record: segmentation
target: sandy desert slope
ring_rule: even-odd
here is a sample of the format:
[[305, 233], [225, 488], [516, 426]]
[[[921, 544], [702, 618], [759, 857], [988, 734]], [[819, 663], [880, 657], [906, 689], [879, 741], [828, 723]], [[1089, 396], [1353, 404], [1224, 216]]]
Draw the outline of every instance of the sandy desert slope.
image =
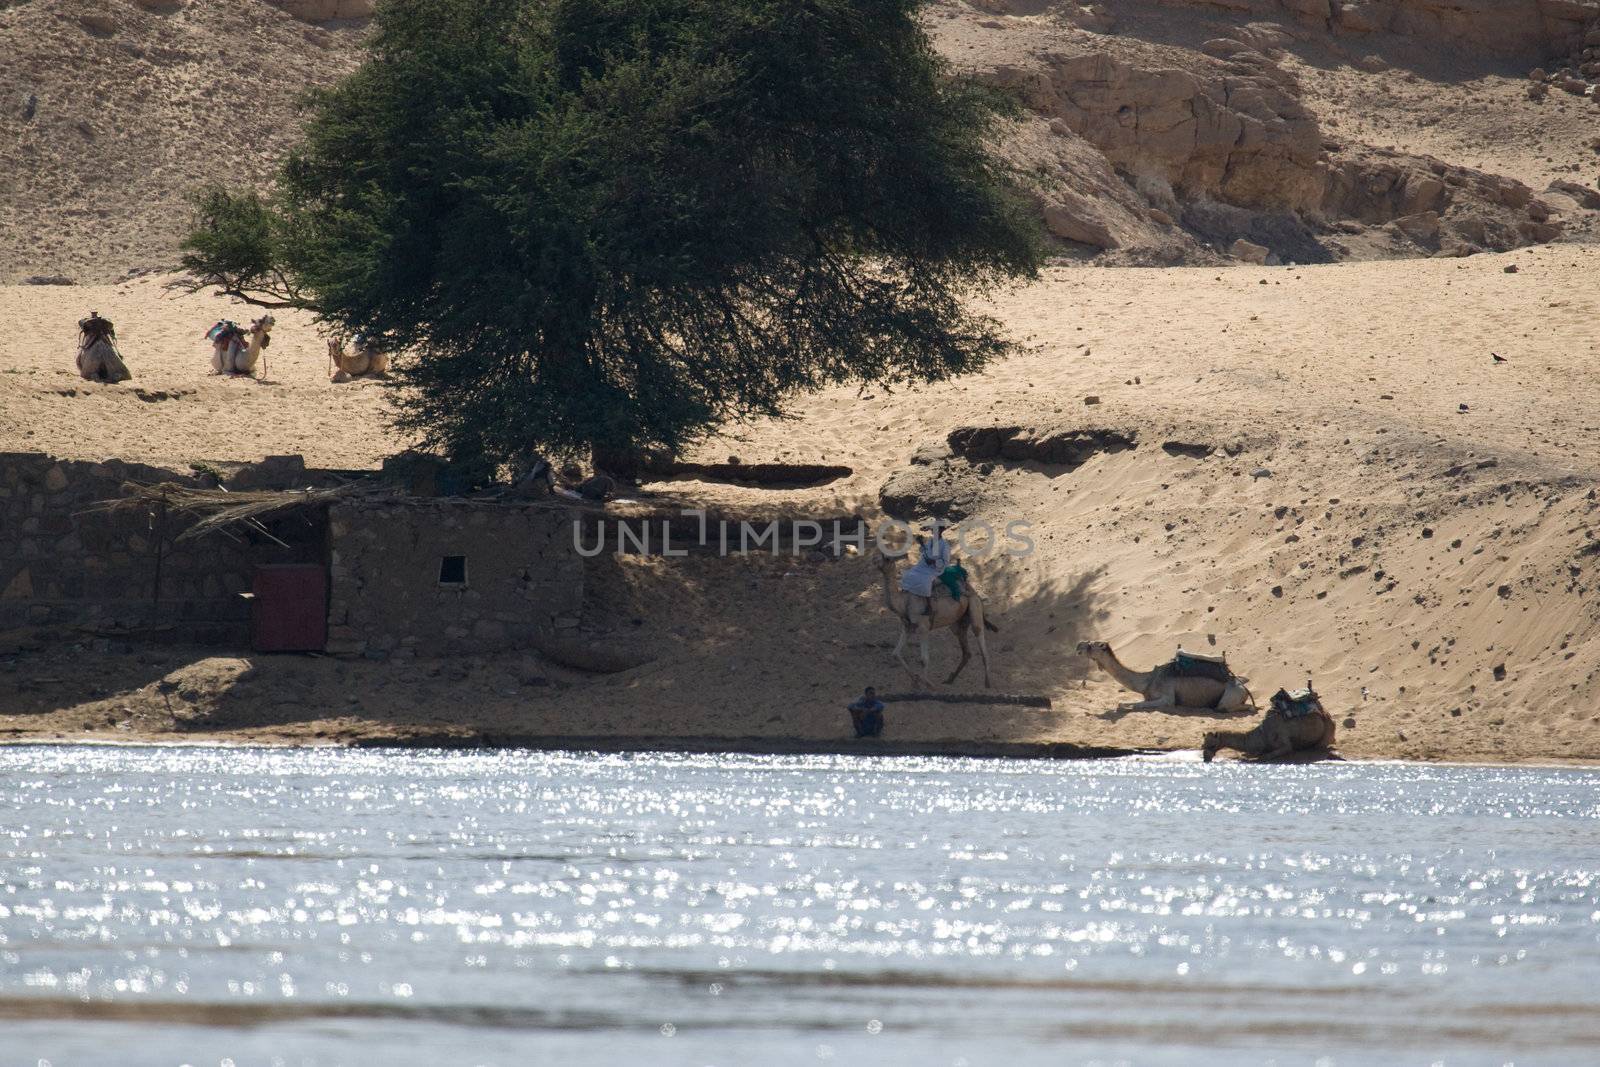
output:
[[[1029, 521], [1039, 548], [1030, 558], [980, 568], [1001, 633], [991, 638], [997, 689], [1052, 695], [1055, 711], [902, 706], [893, 721], [896, 736], [1192, 747], [1215, 720], [1110, 710], [1124, 695], [1073, 653], [1079, 639], [1109, 639], [1133, 665], [1148, 665], [1178, 646], [1225, 650], [1261, 696], [1311, 676], [1337, 712], [1346, 753], [1444, 758], [1585, 758], [1600, 754], [1594, 524], [1600, 418], [1593, 249], [1554, 246], [1497, 256], [1284, 268], [1060, 269], [992, 304], [1029, 350], [975, 378], [894, 395], [837, 390], [798, 402], [792, 421], [747, 426], [702, 447], [700, 458], [849, 463], [856, 474], [825, 488], [785, 493], [697, 483], [654, 484], [650, 491], [752, 509], [829, 512], [876, 502], [883, 482], [907, 470], [911, 453], [961, 425], [1122, 431], [1137, 445], [1077, 466], [954, 459], [917, 491], [989, 519]], [[151, 732], [187, 715], [224, 734], [351, 737], [373, 730], [454, 725], [549, 732], [837, 736], [841, 701], [859, 684], [903, 685], [889, 654], [893, 630], [865, 560], [626, 560], [602, 567], [591, 583], [595, 625], [617, 627], [658, 658], [622, 676], [527, 689], [515, 680], [528, 666], [486, 659], [458, 678], [420, 664], [319, 666], [327, 691], [278, 664], [195, 657], [69, 702], [98, 731], [144, 707]], [[380, 387], [328, 385], [311, 325], [286, 321], [270, 354], [270, 384], [207, 378], [201, 332], [226, 304], [209, 296], [173, 299], [153, 280], [115, 288], [0, 291], [0, 311], [13, 326], [0, 353], [0, 447], [96, 458], [113, 453], [181, 462], [303, 451], [311, 462], [357, 467], [396, 447], [384, 428]], [[123, 347], [138, 377], [123, 387], [87, 386], [67, 372], [71, 326], [86, 298], [126, 327]], [[169, 670], [195, 695], [193, 710], [172, 712], [153, 684]], [[330, 724], [321, 697], [361, 691], [363, 712]], [[948, 636], [934, 643], [935, 670], [954, 666]], [[14, 717], [31, 732], [58, 720]]]

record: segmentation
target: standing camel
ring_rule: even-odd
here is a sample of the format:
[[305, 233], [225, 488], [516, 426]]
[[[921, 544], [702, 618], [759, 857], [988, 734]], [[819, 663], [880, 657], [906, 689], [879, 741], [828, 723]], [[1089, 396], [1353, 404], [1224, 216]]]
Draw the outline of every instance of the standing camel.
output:
[[[943, 684], [951, 684], [971, 659], [967, 632], [976, 633], [986, 688], [992, 686], [985, 631], [998, 629], [984, 618], [982, 600], [968, 588], [958, 602], [941, 582], [935, 582], [928, 614], [912, 617], [907, 612], [907, 595], [897, 587], [895, 561], [881, 553], [875, 553], [877, 565], [880, 571], [885, 606], [900, 621], [900, 634], [894, 650], [895, 659], [922, 684], [931, 685], [927, 675], [929, 663], [929, 634], [934, 630], [948, 628], [955, 634], [961, 650], [961, 661]], [[907, 639], [914, 631], [919, 635], [921, 672], [914, 671], [904, 658], [903, 652]]]

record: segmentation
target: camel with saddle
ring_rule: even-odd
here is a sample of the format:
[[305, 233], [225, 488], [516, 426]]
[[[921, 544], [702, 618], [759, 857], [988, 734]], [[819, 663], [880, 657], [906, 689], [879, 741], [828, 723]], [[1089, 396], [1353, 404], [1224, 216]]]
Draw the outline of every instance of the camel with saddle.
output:
[[[969, 635], [976, 635], [978, 648], [983, 667], [985, 687], [991, 686], [990, 664], [985, 632], [999, 630], [984, 617], [984, 602], [968, 581], [959, 582], [960, 596], [943, 581], [933, 582], [930, 596], [923, 597], [905, 592], [897, 580], [897, 566], [894, 560], [881, 552], [875, 552], [875, 564], [880, 571], [884, 605], [900, 622], [900, 630], [894, 653], [896, 660], [921, 684], [932, 685], [928, 678], [930, 632], [949, 628], [957, 639], [961, 653], [960, 662], [945, 680], [946, 685], [953, 682], [970, 660]], [[921, 671], [914, 670], [904, 657], [904, 647], [913, 633], [919, 639]]]
[[364, 335], [357, 333], [348, 349], [339, 339], [330, 338], [327, 343], [331, 373], [330, 380], [335, 383], [344, 383], [363, 376], [386, 377], [389, 369], [389, 355]]
[[1279, 690], [1271, 699], [1268, 714], [1252, 729], [1245, 732], [1219, 730], [1206, 732], [1203, 737], [1202, 754], [1205, 762], [1211, 762], [1219, 750], [1228, 749], [1266, 760], [1280, 759], [1299, 750], [1330, 749], [1335, 741], [1336, 729], [1333, 719], [1323, 707], [1309, 680], [1305, 689], [1293, 691]]
[[1163, 710], [1205, 710], [1229, 713], [1249, 710], [1255, 707], [1254, 699], [1246, 685], [1248, 679], [1233, 674], [1223, 658], [1190, 653], [1180, 649], [1173, 660], [1148, 671], [1137, 671], [1122, 664], [1107, 642], [1080, 642], [1076, 651], [1104, 670], [1126, 688], [1145, 698], [1138, 702], [1119, 705], [1118, 711]]
[[265, 350], [270, 343], [270, 332], [275, 324], [274, 316], [267, 314], [253, 321], [247, 330], [231, 320], [221, 320], [206, 332], [205, 338], [213, 344], [212, 369], [213, 374], [253, 375], [259, 362], [263, 378], [266, 372], [264, 358]]
[[116, 347], [114, 325], [97, 312], [92, 311], [89, 316], [78, 323], [80, 329], [76, 366], [79, 373], [86, 380], [114, 383], [129, 380], [131, 374]]

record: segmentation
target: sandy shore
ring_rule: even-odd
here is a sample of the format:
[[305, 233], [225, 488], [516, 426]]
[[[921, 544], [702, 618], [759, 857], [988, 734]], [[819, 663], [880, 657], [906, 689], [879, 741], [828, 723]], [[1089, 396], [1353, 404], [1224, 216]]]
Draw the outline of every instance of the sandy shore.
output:
[[[1593, 248], [1556, 246], [1502, 256], [1288, 268], [1052, 270], [1042, 282], [995, 300], [993, 309], [1031, 348], [980, 377], [894, 395], [838, 389], [800, 401], [790, 422], [751, 425], [705, 445], [693, 459], [845, 463], [855, 474], [822, 488], [786, 492], [687, 481], [646, 487], [647, 493], [755, 510], [823, 513], [876, 503], [878, 489], [919, 448], [962, 424], [1118, 430], [1138, 445], [1069, 469], [1006, 461], [958, 472], [977, 515], [1030, 522], [1038, 549], [1031, 557], [978, 566], [1000, 633], [991, 636], [996, 690], [1050, 696], [1054, 709], [908, 704], [891, 708], [889, 737], [900, 743], [1062, 744], [1123, 749], [1192, 749], [1219, 718], [1113, 710], [1128, 694], [1073, 653], [1079, 639], [1107, 639], [1132, 666], [1149, 667], [1179, 646], [1225, 651], [1259, 696], [1314, 678], [1340, 725], [1339, 748], [1349, 757], [1513, 761], [1600, 757], [1600, 634], [1593, 592], [1600, 422]], [[617, 676], [582, 676], [526, 656], [401, 663], [232, 655], [202, 649], [114, 647], [82, 633], [0, 638], [0, 736], [351, 742], [427, 736], [696, 737], [834, 741], [849, 732], [842, 707], [863, 684], [903, 688], [876, 574], [863, 559], [604, 559], [591, 576], [587, 622], [640, 644], [654, 660]], [[386, 428], [381, 385], [330, 386], [312, 324], [285, 315], [270, 354], [269, 384], [208, 378], [200, 332], [230, 307], [211, 296], [173, 298], [156, 280], [100, 289], [0, 289], [0, 448], [178, 462], [303, 452], [311, 464], [369, 466], [400, 444]], [[73, 322], [93, 306], [115, 319], [136, 381], [120, 387], [87, 386], [69, 372]], [[935, 673], [955, 665], [948, 635], [934, 640]], [[956, 688], [982, 688], [975, 664]]]

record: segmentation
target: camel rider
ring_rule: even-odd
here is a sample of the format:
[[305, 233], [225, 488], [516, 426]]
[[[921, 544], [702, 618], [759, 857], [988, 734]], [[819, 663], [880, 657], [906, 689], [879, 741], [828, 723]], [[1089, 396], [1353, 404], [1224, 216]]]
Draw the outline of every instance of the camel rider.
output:
[[907, 595], [906, 612], [913, 619], [929, 613], [934, 583], [940, 579], [950, 565], [952, 547], [943, 537], [944, 525], [936, 519], [932, 525], [932, 536], [920, 536], [916, 539], [921, 553], [917, 563], [902, 573], [900, 581], [901, 588]]

